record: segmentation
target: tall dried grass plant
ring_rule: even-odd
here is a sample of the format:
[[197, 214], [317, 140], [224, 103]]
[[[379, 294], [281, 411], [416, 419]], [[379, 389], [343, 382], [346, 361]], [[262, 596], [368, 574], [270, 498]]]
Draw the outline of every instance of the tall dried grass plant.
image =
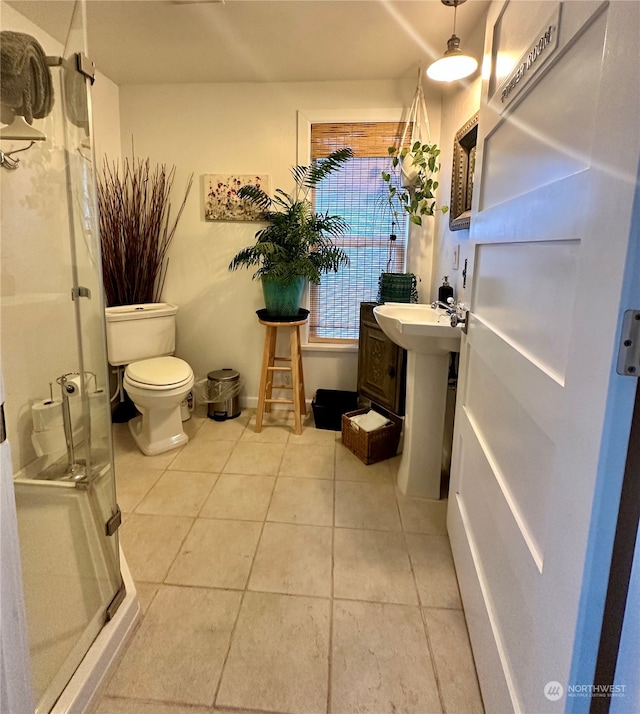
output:
[[107, 305], [113, 306], [160, 301], [168, 264], [168, 250], [174, 235], [193, 182], [193, 175], [189, 176], [183, 200], [175, 218], [172, 222], [170, 196], [175, 174], [175, 166], [168, 170], [164, 164], [151, 168], [149, 160], [134, 159], [124, 159], [122, 170], [116, 162], [109, 164], [105, 158], [102, 172], [98, 177], [98, 203], [100, 236], [102, 248], [103, 278]]

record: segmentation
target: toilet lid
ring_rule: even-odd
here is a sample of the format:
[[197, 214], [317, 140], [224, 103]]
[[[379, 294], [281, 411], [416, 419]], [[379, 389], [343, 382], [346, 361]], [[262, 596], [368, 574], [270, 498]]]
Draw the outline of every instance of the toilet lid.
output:
[[189, 365], [184, 361], [178, 358], [167, 356], [133, 362], [126, 367], [125, 376], [130, 381], [144, 385], [155, 386], [178, 387], [186, 383], [193, 377], [193, 373]]

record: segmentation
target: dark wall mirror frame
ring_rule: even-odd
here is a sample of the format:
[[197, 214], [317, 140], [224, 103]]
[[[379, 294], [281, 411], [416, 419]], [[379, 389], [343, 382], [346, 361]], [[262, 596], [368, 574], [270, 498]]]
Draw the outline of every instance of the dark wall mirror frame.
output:
[[454, 231], [470, 228], [471, 219], [471, 208], [476, 155], [476, 150], [478, 126], [478, 112], [464, 124], [456, 134], [454, 142], [451, 196], [451, 202], [449, 216], [449, 230]]

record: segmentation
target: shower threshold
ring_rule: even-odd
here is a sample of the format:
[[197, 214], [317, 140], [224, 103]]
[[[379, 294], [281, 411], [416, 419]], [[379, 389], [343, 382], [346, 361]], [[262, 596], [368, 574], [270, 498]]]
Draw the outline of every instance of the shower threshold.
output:
[[87, 473], [86, 459], [76, 459], [70, 466], [65, 456], [43, 469], [35, 476], [34, 480], [51, 481], [84, 482], [91, 482], [103, 474], [110, 464], [107, 452], [102, 453], [98, 452]]

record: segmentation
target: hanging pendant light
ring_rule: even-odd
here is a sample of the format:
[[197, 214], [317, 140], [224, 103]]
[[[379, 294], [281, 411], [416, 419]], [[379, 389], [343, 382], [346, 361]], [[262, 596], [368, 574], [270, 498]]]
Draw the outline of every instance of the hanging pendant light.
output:
[[477, 60], [471, 56], [464, 53], [460, 48], [460, 39], [455, 33], [457, 6], [467, 1], [465, 0], [440, 0], [444, 5], [449, 7], [454, 6], [454, 13], [453, 34], [447, 42], [447, 49], [443, 57], [437, 60], [430, 65], [426, 72], [428, 77], [436, 81], [449, 82], [455, 81], [468, 76], [474, 72], [478, 66]]

